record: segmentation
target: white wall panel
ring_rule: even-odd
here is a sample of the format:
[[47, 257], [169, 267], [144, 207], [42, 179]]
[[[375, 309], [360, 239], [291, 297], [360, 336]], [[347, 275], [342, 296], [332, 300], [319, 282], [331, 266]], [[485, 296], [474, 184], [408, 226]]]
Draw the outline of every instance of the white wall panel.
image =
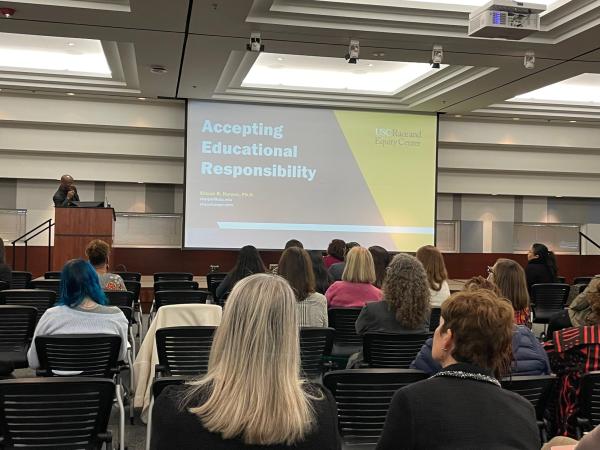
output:
[[523, 197], [523, 222], [547, 222], [548, 208], [548, 203], [546, 198], [542, 197]]
[[107, 200], [116, 211], [123, 212], [145, 212], [145, 189], [143, 184], [107, 184], [106, 186], [105, 193]]
[[453, 220], [453, 196], [445, 194], [437, 194], [437, 220]]
[[512, 222], [514, 219], [514, 197], [492, 196], [484, 196], [462, 195], [461, 220], [475, 220], [508, 221]]

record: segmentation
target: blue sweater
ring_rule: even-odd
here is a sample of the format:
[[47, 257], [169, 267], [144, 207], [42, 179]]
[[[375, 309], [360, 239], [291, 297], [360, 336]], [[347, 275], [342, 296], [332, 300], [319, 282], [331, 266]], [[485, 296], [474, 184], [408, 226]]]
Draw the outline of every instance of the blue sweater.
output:
[[[545, 351], [531, 330], [524, 326], [516, 326], [512, 342], [513, 359], [512, 368], [512, 375], [519, 376], [547, 375], [551, 373], [549, 361]], [[441, 370], [441, 366], [432, 358], [432, 337], [425, 343], [410, 366], [410, 368], [420, 370], [432, 375]]]

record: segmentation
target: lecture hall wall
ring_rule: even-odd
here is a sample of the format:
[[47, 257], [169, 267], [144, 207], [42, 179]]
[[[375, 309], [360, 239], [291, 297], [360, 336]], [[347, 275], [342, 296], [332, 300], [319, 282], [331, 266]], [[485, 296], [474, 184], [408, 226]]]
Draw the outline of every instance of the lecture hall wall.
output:
[[[51, 198], [61, 174], [70, 173], [76, 178], [80, 196], [85, 199], [108, 200], [118, 212], [169, 214], [182, 214], [185, 108], [182, 101], [151, 101], [3, 94], [0, 99], [0, 211], [0, 236], [14, 236], [14, 222], [7, 218], [11, 209], [26, 209], [26, 227], [30, 228], [53, 216]], [[486, 256], [512, 252], [514, 222], [576, 223], [583, 225], [588, 235], [600, 242], [600, 128], [581, 124], [492, 120], [484, 118], [448, 118], [441, 116], [438, 162], [438, 220], [460, 220], [460, 253]], [[174, 248], [155, 249], [149, 259], [147, 249], [125, 246], [115, 250], [115, 258], [141, 267], [127, 267], [136, 270], [149, 270], [174, 258], [181, 267], [199, 267], [194, 272], [201, 273], [207, 270], [209, 261], [229, 266], [236, 256], [230, 252], [182, 252]], [[41, 236], [30, 242], [33, 247], [46, 244], [47, 238]], [[599, 254], [593, 247], [583, 244], [583, 254]], [[274, 253], [265, 259], [276, 261], [278, 254]], [[152, 221], [148, 221], [148, 236], [152, 233]], [[137, 227], [136, 234], [145, 233]], [[147, 242], [139, 247], [152, 246]]]

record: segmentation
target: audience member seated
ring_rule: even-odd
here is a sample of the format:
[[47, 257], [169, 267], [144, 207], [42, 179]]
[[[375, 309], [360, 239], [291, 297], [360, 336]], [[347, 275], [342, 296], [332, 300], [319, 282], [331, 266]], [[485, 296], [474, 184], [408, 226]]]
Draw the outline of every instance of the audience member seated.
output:
[[555, 434], [559, 435], [576, 436], [576, 416], [578, 412], [578, 399], [580, 388], [580, 379], [583, 374], [591, 371], [600, 370], [600, 292], [587, 292], [586, 299], [589, 303], [590, 311], [586, 318], [587, 326], [567, 328], [556, 331], [551, 335], [552, 341], [544, 343], [548, 354], [552, 370], [559, 378], [556, 394], [556, 405], [553, 416], [553, 421], [556, 427]]
[[428, 331], [429, 323], [429, 290], [426, 273], [422, 265], [415, 257], [402, 253], [395, 256], [389, 266], [387, 277], [383, 287], [383, 301], [370, 303], [364, 306], [355, 324], [357, 333], [361, 335], [367, 332], [398, 333], [422, 333]]
[[368, 248], [373, 258], [375, 270], [376, 277], [376, 281], [374, 283], [375, 286], [381, 289], [384, 283], [387, 271], [387, 268], [390, 263], [392, 258], [389, 252], [384, 248], [380, 246], [372, 246]]
[[322, 387], [308, 384], [300, 378], [300, 354], [296, 313], [296, 299], [287, 282], [278, 276], [263, 274], [248, 277], [238, 282], [230, 293], [221, 324], [215, 334], [207, 375], [186, 385], [167, 387], [155, 402], [151, 444], [151, 449], [176, 449], [180, 450], [253, 448], [334, 450], [341, 447], [337, 431], [337, 410], [335, 401], [331, 394]]
[[315, 291], [315, 282], [311, 259], [308, 253], [303, 249], [299, 247], [291, 247], [283, 252], [278, 264], [278, 274], [287, 280], [293, 291], [297, 301], [298, 320], [299, 326], [308, 327], [328, 327], [327, 301], [324, 295]]
[[92, 240], [86, 248], [85, 252], [89, 261], [95, 269], [100, 280], [101, 287], [106, 291], [126, 291], [127, 289], [121, 276], [109, 272], [108, 261], [109, 263], [110, 246], [105, 241], [99, 240]]
[[376, 280], [373, 259], [368, 249], [361, 247], [355, 247], [350, 250], [346, 256], [346, 265], [342, 277], [342, 281], [336, 281], [329, 287], [325, 294], [329, 307], [363, 307], [367, 302], [372, 301], [381, 300], [382, 296], [381, 290], [373, 285]]
[[512, 260], [502, 258], [497, 260], [490, 272], [489, 279], [497, 285], [500, 292], [500, 296], [510, 300], [515, 311], [515, 323], [518, 325], [525, 325], [530, 328], [532, 327], [531, 318], [531, 313], [529, 305], [530, 301], [526, 281], [525, 273], [522, 267], [516, 262]]
[[99, 279], [92, 265], [82, 259], [67, 261], [61, 273], [60, 290], [57, 306], [47, 309], [40, 319], [36, 327], [32, 343], [28, 353], [29, 366], [34, 369], [40, 366], [35, 345], [35, 337], [43, 335], [70, 334], [94, 334], [98, 333], [119, 335], [122, 339], [119, 360], [126, 361], [126, 355], [128, 339], [128, 321], [118, 307], [106, 306], [107, 300], [99, 283]]
[[333, 282], [333, 280], [324, 264], [323, 259], [322, 252], [318, 250], [313, 250], [308, 252], [310, 256], [312, 264], [315, 280], [315, 290], [319, 293], [324, 294]]
[[548, 328], [548, 335], [550, 339], [554, 332], [566, 328], [587, 326], [597, 324], [596, 315], [593, 313], [589, 299], [590, 295], [597, 295], [600, 291], [600, 275], [596, 275], [591, 281], [582, 293], [579, 294], [570, 304], [568, 308], [562, 311], [551, 318]]
[[333, 264], [342, 262], [344, 261], [345, 245], [346, 245], [344, 241], [340, 239], [333, 239], [330, 243], [327, 250], [327, 255], [322, 258], [327, 269], [329, 269]]
[[304, 248], [303, 243], [296, 239], [292, 239], [288, 241], [287, 241], [285, 245], [284, 249], [287, 249], [291, 247], [298, 247], [302, 249]]
[[558, 281], [558, 270], [555, 255], [544, 244], [538, 243], [534, 243], [529, 251], [527, 255], [528, 263], [525, 269], [527, 284], [527, 288], [530, 295], [531, 295], [531, 288], [534, 284], [545, 283], [554, 283]]
[[[545, 375], [550, 374], [550, 367], [547, 355], [542, 346], [530, 329], [522, 325], [515, 325], [512, 338], [512, 353], [511, 374], [516, 376], [533, 375]], [[434, 374], [440, 371], [441, 367], [439, 363], [435, 361], [432, 355], [433, 339], [428, 339], [417, 355], [415, 360], [411, 364], [411, 368], [421, 370], [429, 374]], [[490, 291], [495, 298], [501, 297], [500, 292], [496, 285], [492, 282], [480, 276], [473, 278], [466, 282], [463, 288], [463, 292], [470, 292], [482, 290], [482, 289]], [[501, 298], [502, 301], [508, 301], [505, 299]]]
[[266, 272], [266, 268], [257, 249], [253, 245], [248, 245], [241, 248], [236, 262], [233, 268], [219, 285], [216, 290], [217, 299], [221, 299], [227, 295], [238, 281], [250, 275]]
[[392, 399], [383, 431], [377, 446], [378, 450], [395, 450], [400, 449], [423, 450], [474, 449], [531, 450], [541, 448], [534, 406], [520, 395], [501, 388], [499, 379], [508, 372], [510, 366], [514, 311], [509, 302], [498, 298], [488, 289], [456, 293], [442, 304], [440, 323], [433, 337], [433, 358], [444, 368], [428, 380], [411, 384], [397, 391]]
[[[343, 262], [338, 262], [331, 265], [328, 270], [330, 274], [334, 281], [340, 281], [345, 267], [345, 261], [341, 261]], [[356, 242], [349, 242], [345, 244], [344, 257], [353, 248], [360, 245]]]
[[0, 281], [6, 282], [10, 285], [12, 278], [12, 272], [11, 267], [6, 264], [6, 260], [4, 243], [1, 237], [0, 240]]
[[432, 307], [439, 307], [450, 295], [450, 291], [448, 283], [448, 276], [443, 256], [441, 252], [434, 246], [428, 245], [418, 249], [416, 253], [416, 257], [422, 264], [426, 271], [431, 296], [430, 303]]

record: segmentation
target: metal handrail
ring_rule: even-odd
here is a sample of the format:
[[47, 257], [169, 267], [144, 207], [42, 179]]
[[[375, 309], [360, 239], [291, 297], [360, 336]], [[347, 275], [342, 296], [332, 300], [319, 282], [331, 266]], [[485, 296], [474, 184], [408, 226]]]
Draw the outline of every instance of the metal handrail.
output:
[[[25, 248], [24, 259], [24, 270], [27, 271], [28, 263], [28, 241], [36, 237], [42, 233], [48, 231], [48, 270], [51, 271], [51, 257], [52, 253], [51, 244], [51, 229], [55, 224], [51, 219], [46, 220], [39, 225], [30, 230], [23, 235], [12, 241], [13, 252], [12, 253], [12, 264], [13, 270], [15, 270], [16, 258], [16, 243], [22, 240], [24, 244]], [[35, 232], [36, 231], [38, 232], [30, 236], [31, 233]], [[38, 230], [42, 227], [45, 227], [40, 230]]]
[[[584, 238], [592, 244], [597, 248], [600, 249], [600, 244], [597, 243], [588, 236], [582, 232], [580, 231], [579, 230], [579, 235]], [[580, 247], [581, 249], [581, 244]]]

